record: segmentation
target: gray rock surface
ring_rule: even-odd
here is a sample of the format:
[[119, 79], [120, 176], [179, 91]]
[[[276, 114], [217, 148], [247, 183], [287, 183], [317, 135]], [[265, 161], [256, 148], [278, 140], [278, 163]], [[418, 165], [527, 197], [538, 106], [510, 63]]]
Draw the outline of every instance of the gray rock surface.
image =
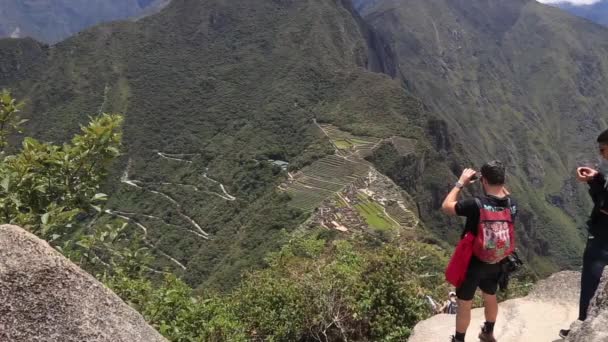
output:
[[580, 291], [580, 281], [581, 273], [576, 271], [563, 271], [554, 274], [547, 278], [536, 283], [532, 291], [528, 294], [527, 298], [539, 301], [556, 301], [573, 302], [578, 303]]
[[[509, 300], [499, 304], [499, 313], [495, 329], [495, 336], [499, 342], [555, 342], [562, 341], [558, 336], [559, 330], [564, 328], [577, 318], [578, 310], [578, 297], [580, 286], [580, 272], [565, 271], [557, 273], [546, 279], [539, 282], [527, 297]], [[455, 315], [440, 314], [419, 323], [414, 329], [413, 333], [408, 342], [435, 342], [448, 341], [449, 335], [453, 334], [455, 326]], [[472, 320], [467, 333], [468, 341], [474, 341], [484, 320], [483, 308], [472, 309]], [[586, 339], [581, 341], [590, 342]]]
[[44, 241], [16, 226], [2, 225], [0, 229], [0, 341], [28, 342], [33, 341], [56, 342], [87, 341], [130, 342], [143, 341], [147, 342], [166, 341], [162, 336], [146, 323], [142, 316], [126, 304], [116, 295], [90, 275], [72, 263], [51, 247]]
[[604, 342], [608, 341], [608, 269], [605, 268], [601, 282], [592, 301], [589, 309], [587, 319], [581, 324], [579, 321], [571, 326], [571, 332], [568, 337], [567, 341], [574, 342]]

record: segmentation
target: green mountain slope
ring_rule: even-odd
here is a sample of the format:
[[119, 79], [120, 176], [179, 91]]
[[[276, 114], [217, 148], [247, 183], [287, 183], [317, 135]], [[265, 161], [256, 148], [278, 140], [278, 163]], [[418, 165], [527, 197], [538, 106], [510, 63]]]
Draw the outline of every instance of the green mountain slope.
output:
[[[243, 270], [260, 265], [265, 254], [282, 244], [283, 231], [291, 231], [304, 222], [311, 214], [292, 205], [289, 194], [279, 188], [289, 175], [271, 161], [289, 161], [289, 171], [295, 171], [334, 152], [334, 147], [316, 123], [330, 123], [357, 136], [369, 136], [378, 139], [398, 137], [415, 139], [409, 156], [433, 167], [439, 177], [448, 176], [448, 170], [436, 156], [424, 136], [425, 116], [421, 103], [405, 93], [399, 82], [366, 69], [389, 70], [391, 65], [369, 47], [382, 41], [366, 30], [348, 3], [329, 0], [239, 2], [218, 0], [211, 1], [175, 0], [159, 14], [138, 21], [103, 25], [79, 34], [50, 48], [25, 40], [0, 40], [0, 51], [8, 57], [0, 63], [0, 70], [8, 77], [0, 79], [0, 87], [12, 87], [15, 96], [26, 100], [25, 114], [31, 118], [28, 129], [40, 138], [60, 141], [87, 119], [88, 114], [103, 111], [125, 113], [124, 135], [125, 153], [105, 191], [112, 195], [108, 205], [109, 214], [128, 220], [148, 235], [149, 246], [159, 255], [159, 267], [169, 266], [193, 285], [202, 284], [225, 288], [236, 282]], [[365, 200], [366, 206], [375, 208], [370, 220], [385, 220], [379, 207]]]
[[49, 43], [55, 43], [79, 31], [102, 22], [123, 19], [153, 12], [166, 4], [168, 0], [35, 0], [0, 0], [0, 37], [31, 37]]
[[[595, 161], [594, 135], [606, 126], [606, 29], [533, 1], [387, 0], [357, 3], [364, 17], [360, 18], [348, 1], [318, 0], [244, 3], [222, 0], [205, 1], [175, 0], [159, 14], [136, 21], [100, 25], [50, 47], [27, 39], [0, 39], [0, 87], [11, 87], [16, 97], [26, 99], [25, 115], [32, 119], [26, 129], [42, 139], [62, 141], [88, 119], [88, 115], [104, 111], [125, 113], [124, 139], [125, 151], [105, 189], [111, 196], [107, 208], [108, 215], [123, 219], [146, 235], [146, 242], [158, 257], [157, 267], [169, 267], [193, 285], [227, 288], [236, 283], [242, 271], [263, 265], [263, 257], [283, 243], [286, 232], [316, 224], [341, 230], [347, 225], [368, 226], [381, 235], [397, 226], [424, 221], [416, 234], [456, 241], [462, 221], [445, 217], [437, 210], [461, 168], [497, 157], [509, 163], [511, 189], [523, 206], [519, 214], [521, 244], [534, 269], [542, 273], [579, 263], [587, 205], [585, 191], [570, 178], [574, 165], [583, 161]], [[375, 171], [379, 170], [407, 191], [396, 197], [383, 194], [388, 185]]]
[[362, 6], [363, 17], [388, 44], [397, 58], [403, 85], [422, 99], [437, 116], [438, 120], [429, 130], [439, 149], [443, 149], [446, 156], [457, 155], [479, 165], [485, 160], [496, 157], [506, 162], [513, 177], [510, 183], [513, 192], [523, 205], [520, 217], [522, 239], [529, 250], [555, 261], [561, 266], [572, 265], [580, 256], [583, 221], [589, 208], [583, 187], [575, 183], [572, 176], [576, 164], [596, 161], [595, 136], [607, 126], [608, 98], [608, 61], [607, 57], [608, 30], [554, 8], [526, 0], [493, 1], [473, 0], [384, 0]]

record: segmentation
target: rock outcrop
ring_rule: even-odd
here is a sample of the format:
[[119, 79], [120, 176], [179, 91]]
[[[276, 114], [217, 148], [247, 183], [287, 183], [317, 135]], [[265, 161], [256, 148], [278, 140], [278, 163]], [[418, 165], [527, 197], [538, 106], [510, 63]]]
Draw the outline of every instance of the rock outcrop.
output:
[[603, 275], [602, 280], [591, 303], [588, 313], [588, 317], [583, 323], [577, 322], [571, 326], [571, 332], [568, 337], [567, 341], [574, 342], [603, 342], [608, 341], [608, 269], [605, 269]]
[[0, 231], [0, 341], [55, 341], [60, 342], [83, 341], [134, 342], [143, 341], [147, 342], [166, 341], [162, 336], [146, 323], [143, 317], [102, 284], [68, 260], [42, 240], [16, 226], [2, 225]]
[[[578, 317], [578, 298], [580, 286], [580, 272], [563, 271], [539, 282], [527, 297], [510, 300], [500, 303], [499, 315], [495, 330], [495, 337], [501, 342], [548, 342], [561, 341], [558, 335], [559, 330], [567, 327]], [[454, 333], [455, 323], [455, 315], [441, 314], [419, 323], [415, 328], [408, 342], [428, 342], [447, 341], [449, 336]], [[469, 339], [474, 341], [484, 320], [483, 308], [473, 309], [471, 323], [468, 333]], [[576, 342], [591, 342], [592, 340], [581, 339]], [[606, 339], [600, 340], [595, 341], [607, 341]]]

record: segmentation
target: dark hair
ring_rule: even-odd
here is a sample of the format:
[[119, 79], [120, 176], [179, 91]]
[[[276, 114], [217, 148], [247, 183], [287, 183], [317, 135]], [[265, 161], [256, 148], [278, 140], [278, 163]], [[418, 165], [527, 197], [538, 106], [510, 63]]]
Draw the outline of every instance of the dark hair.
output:
[[498, 161], [499, 160], [495, 160], [487, 163], [482, 166], [481, 171], [482, 177], [491, 185], [504, 185], [506, 176], [506, 171], [505, 167], [502, 162]]
[[597, 142], [603, 144], [608, 144], [608, 130], [604, 130], [599, 136], [598, 135]]

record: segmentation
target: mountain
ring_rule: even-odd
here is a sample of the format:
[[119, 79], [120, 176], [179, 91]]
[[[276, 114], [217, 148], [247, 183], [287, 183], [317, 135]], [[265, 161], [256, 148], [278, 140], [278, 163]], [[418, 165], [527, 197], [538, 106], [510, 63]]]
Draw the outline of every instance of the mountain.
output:
[[601, 0], [589, 5], [576, 5], [566, 1], [554, 3], [550, 5], [556, 6], [568, 12], [577, 16], [585, 18], [602, 25], [608, 26], [608, 1], [604, 0]]
[[25, 0], [0, 0], [0, 37], [32, 37], [38, 40], [49, 43], [55, 43], [62, 40], [75, 33], [102, 22], [124, 19], [150, 13], [163, 7], [170, 0], [41, 0]]
[[[418, 170], [433, 169], [433, 177], [448, 178], [449, 170], [423, 133], [426, 122], [424, 106], [404, 90], [399, 82], [380, 72], [395, 73], [389, 61], [374, 48], [383, 41], [371, 33], [347, 1], [284, 1], [264, 0], [255, 2], [175, 0], [158, 14], [133, 22], [116, 22], [91, 28], [51, 47], [26, 39], [0, 40], [0, 87], [10, 87], [15, 97], [25, 100], [24, 116], [30, 119], [27, 131], [44, 140], [62, 141], [91, 115], [102, 111], [124, 113], [124, 154], [104, 192], [111, 194], [103, 224], [112, 218], [130, 221], [143, 234], [158, 257], [158, 268], [169, 267], [193, 285], [209, 286], [224, 289], [237, 284], [242, 271], [263, 265], [263, 258], [282, 244], [287, 235], [306, 222], [316, 225], [333, 225], [329, 216], [318, 217], [315, 208], [323, 206], [354, 221], [348, 230], [377, 234], [400, 233], [410, 222], [423, 232], [425, 228], [411, 216], [418, 210], [408, 194], [386, 195], [382, 203], [371, 193], [348, 193], [350, 204], [340, 204], [340, 192], [370, 183], [379, 184], [377, 192], [390, 192], [390, 182], [374, 176], [373, 167], [365, 158], [376, 146], [396, 147], [386, 155], [406, 156], [425, 165], [410, 165]], [[411, 175], [413, 182], [424, 177]]]
[[534, 1], [438, 0], [379, 0], [354, 4], [345, 0], [261, 0], [257, 2], [174, 0], [158, 14], [132, 22], [114, 22], [93, 27], [51, 47], [29, 39], [0, 39], [0, 87], [12, 88], [14, 96], [25, 100], [24, 116], [30, 119], [25, 130], [44, 140], [62, 141], [97, 112], [125, 113], [123, 154], [104, 190], [110, 195], [104, 218], [92, 223], [83, 218], [82, 227], [117, 220], [127, 221], [141, 233], [158, 258], [156, 268], [169, 268], [195, 286], [225, 289], [237, 284], [242, 272], [264, 265], [264, 256], [275, 250], [293, 233], [312, 227], [325, 227], [329, 234], [369, 234], [386, 241], [393, 235], [424, 237], [429, 243], [456, 242], [462, 222], [440, 214], [441, 201], [463, 167], [478, 165], [496, 157], [506, 161], [510, 172], [509, 186], [522, 207], [517, 217], [520, 246], [533, 269], [542, 274], [579, 264], [584, 233], [582, 227], [589, 205], [585, 190], [570, 177], [575, 164], [595, 159], [594, 135], [607, 126], [606, 29]]
[[[468, 158], [476, 168], [488, 159], [498, 158], [506, 162], [511, 176], [509, 183], [512, 192], [522, 206], [519, 216], [520, 235], [525, 248], [556, 262], [562, 267], [579, 263], [585, 217], [590, 207], [584, 187], [573, 180], [573, 171], [576, 165], [597, 162], [594, 138], [607, 126], [608, 92], [607, 65], [608, 30], [555, 8], [526, 0], [485, 1], [481, 0], [384, 0], [362, 5], [362, 16], [376, 34], [384, 39], [384, 49], [393, 53], [403, 86], [421, 99], [437, 119], [429, 129], [430, 138], [446, 157], [458, 155], [459, 165], [454, 167], [455, 173]], [[418, 185], [400, 179], [402, 171], [396, 160], [394, 166], [382, 170], [411, 192]], [[431, 226], [449, 236], [457, 224], [453, 221]], [[438, 201], [449, 187], [450, 181], [445, 181], [441, 187], [437, 184], [435, 197]], [[543, 269], [549, 265], [535, 258], [535, 269]], [[433, 216], [439, 204], [437, 200], [425, 216]]]

